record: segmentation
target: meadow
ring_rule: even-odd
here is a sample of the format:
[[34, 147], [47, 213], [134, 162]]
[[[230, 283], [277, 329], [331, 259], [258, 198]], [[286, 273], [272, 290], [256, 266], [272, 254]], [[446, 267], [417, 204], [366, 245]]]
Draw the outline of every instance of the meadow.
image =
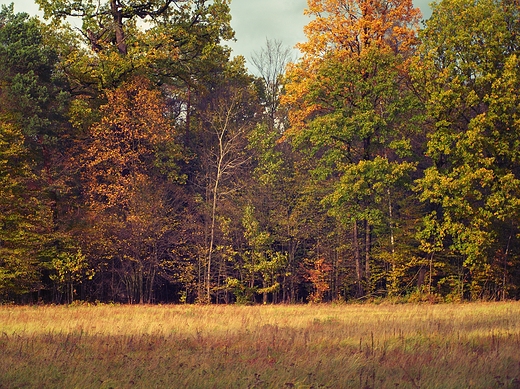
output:
[[139, 306], [116, 305], [40, 306], [0, 306], [0, 388], [361, 388], [520, 388], [520, 302], [515, 302], [421, 305], [302, 305], [232, 306], [161, 305]]

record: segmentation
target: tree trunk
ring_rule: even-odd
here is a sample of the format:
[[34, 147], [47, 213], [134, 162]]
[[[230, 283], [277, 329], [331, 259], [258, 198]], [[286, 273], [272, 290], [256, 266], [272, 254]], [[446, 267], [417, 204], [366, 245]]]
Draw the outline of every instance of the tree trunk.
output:
[[150, 273], [148, 285], [147, 297], [146, 299], [148, 304], [152, 304], [153, 294], [153, 287], [157, 270], [157, 266], [152, 265], [150, 271]]
[[[395, 244], [393, 218], [393, 210], [391, 198], [391, 193], [390, 188], [387, 189], [388, 199], [388, 205], [389, 219], [390, 239], [392, 258], [395, 256]], [[395, 263], [392, 263], [393, 268], [395, 267]]]
[[370, 263], [371, 241], [371, 232], [372, 228], [368, 220], [365, 220], [365, 276], [368, 284], [370, 279], [371, 273]]
[[112, 18], [113, 18], [116, 42], [117, 47], [120, 54], [125, 55], [127, 54], [127, 46], [123, 26], [123, 22], [122, 7], [117, 0], [111, 0], [110, 2]]
[[212, 202], [211, 217], [210, 236], [210, 240], [208, 249], [207, 264], [207, 272], [206, 295], [207, 303], [211, 302], [211, 289], [210, 291], [211, 278], [212, 256], [213, 252], [215, 236], [216, 220], [216, 214], [218, 198], [218, 194], [220, 179], [222, 175], [222, 167], [224, 154], [223, 147], [223, 143], [222, 136], [219, 136], [219, 152], [217, 164], [217, 169], [215, 178], [215, 182], [212, 191]]
[[142, 266], [140, 266], [138, 274], [139, 290], [139, 304], [144, 304], [144, 272]]
[[361, 259], [359, 243], [358, 238], [358, 232], [357, 221], [354, 221], [353, 226], [353, 241], [354, 255], [356, 271], [357, 291], [357, 297], [361, 297], [363, 294], [362, 280]]

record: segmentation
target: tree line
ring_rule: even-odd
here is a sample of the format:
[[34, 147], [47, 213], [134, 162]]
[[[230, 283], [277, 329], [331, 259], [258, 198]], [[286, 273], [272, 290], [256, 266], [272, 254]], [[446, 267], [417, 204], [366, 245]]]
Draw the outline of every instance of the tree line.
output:
[[234, 38], [228, 0], [36, 1], [44, 13], [45, 22], [2, 5], [0, 25], [0, 300], [19, 303], [70, 303], [75, 300], [134, 303], [285, 303], [387, 299], [406, 301], [444, 301], [516, 299], [520, 296], [520, 6], [517, 0], [442, 0], [432, 5], [432, 17], [421, 24], [421, 12], [408, 0], [308, 0], [307, 40], [297, 45], [302, 55], [295, 60], [281, 42], [268, 40], [250, 59], [257, 73], [251, 74], [243, 57], [232, 57], [226, 42]]

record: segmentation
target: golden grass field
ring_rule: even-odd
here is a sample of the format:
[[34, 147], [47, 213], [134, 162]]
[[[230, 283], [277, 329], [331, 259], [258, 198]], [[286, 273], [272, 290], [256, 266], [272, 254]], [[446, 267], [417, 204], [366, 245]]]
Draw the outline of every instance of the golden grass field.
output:
[[520, 388], [520, 302], [437, 305], [318, 305], [216, 306], [178, 305], [152, 306], [101, 305], [93, 306], [0, 306], [0, 388], [361, 388]]

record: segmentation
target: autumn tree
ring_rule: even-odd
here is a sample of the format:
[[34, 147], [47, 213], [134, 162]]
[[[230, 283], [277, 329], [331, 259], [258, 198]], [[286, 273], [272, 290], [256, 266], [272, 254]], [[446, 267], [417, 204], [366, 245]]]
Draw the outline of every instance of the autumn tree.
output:
[[327, 185], [329, 189], [324, 195], [322, 203], [346, 226], [350, 226], [351, 250], [355, 265], [358, 295], [371, 290], [382, 276], [375, 273], [372, 264], [374, 257], [374, 236], [389, 236], [395, 226], [395, 200], [406, 195], [406, 183], [415, 169], [411, 141], [416, 130], [414, 115], [420, 109], [418, 101], [407, 86], [407, 64], [416, 43], [416, 29], [420, 14], [410, 1], [381, 1], [309, 0], [306, 13], [315, 17], [305, 28], [308, 41], [299, 45], [304, 57], [288, 68], [285, 101], [290, 109], [290, 136], [294, 144], [307, 152], [308, 158], [315, 159], [314, 174], [317, 185]]
[[[179, 280], [193, 279], [188, 269], [194, 264], [184, 258], [191, 257], [192, 246], [186, 236], [197, 236], [194, 212], [195, 200], [189, 190], [183, 191], [173, 184], [182, 175], [190, 176], [193, 172], [191, 166], [178, 163], [179, 149], [171, 140], [163, 137], [174, 127], [182, 131], [185, 150], [194, 149], [191, 121], [194, 110], [191, 97], [205, 93], [205, 82], [220, 71], [229, 58], [229, 50], [220, 42], [232, 38], [228, 1], [115, 1], [94, 2], [89, 0], [55, 2], [43, 0], [37, 2], [50, 22], [49, 28], [59, 32], [61, 39], [47, 38], [53, 42], [59, 59], [58, 73], [67, 77], [72, 98], [68, 114], [74, 132], [67, 135], [68, 147], [63, 149], [63, 158], [68, 164], [69, 181], [74, 187], [69, 193], [68, 224], [76, 236], [85, 236], [84, 253], [99, 271], [89, 287], [103, 300], [109, 296], [135, 302], [150, 300], [156, 274], [168, 280], [166, 285], [175, 284], [172, 274], [179, 274]], [[144, 259], [153, 239], [147, 234], [156, 234], [157, 244], [153, 260]], [[137, 98], [129, 89], [141, 87], [153, 93]], [[135, 123], [139, 115], [153, 123], [146, 132], [146, 122]], [[181, 236], [176, 243], [172, 244], [173, 224]], [[152, 118], [150, 106], [138, 106], [144, 101], [155, 106], [156, 112]], [[182, 219], [183, 223], [174, 224], [179, 214], [190, 215]], [[81, 26], [66, 24], [71, 19], [80, 20]], [[129, 214], [138, 222], [125, 224]], [[132, 236], [140, 237], [134, 247], [131, 242]], [[145, 219], [156, 223], [146, 227]], [[157, 267], [159, 261], [169, 267]], [[118, 286], [121, 281], [125, 286], [124, 291]], [[135, 172], [125, 165], [136, 167]], [[179, 165], [185, 170], [178, 172]], [[167, 251], [167, 262], [163, 251]]]
[[39, 233], [44, 231], [49, 222], [49, 213], [44, 211], [35, 215], [31, 214], [34, 210], [39, 208], [39, 203], [36, 199], [24, 198], [28, 182], [33, 178], [27, 159], [27, 151], [24, 146], [22, 133], [20, 129], [2, 120], [0, 127], [0, 180], [1, 184], [0, 195], [0, 286], [0, 295], [4, 297], [16, 294], [21, 295], [36, 289], [40, 281], [39, 274], [40, 264], [38, 260], [38, 253], [42, 239]]
[[80, 163], [85, 164], [84, 182], [88, 207], [88, 221], [91, 226], [91, 241], [87, 249], [90, 255], [105, 259], [96, 265], [102, 271], [106, 266], [117, 272], [125, 287], [124, 294], [130, 302], [148, 302], [152, 300], [154, 283], [159, 269], [169, 247], [175, 215], [171, 212], [168, 183], [182, 178], [172, 175], [172, 166], [181, 154], [175, 143], [175, 132], [165, 112], [166, 108], [160, 91], [154, 89], [149, 81], [142, 77], [137, 77], [113, 91], [107, 91], [107, 105], [101, 107], [102, 119], [90, 128], [90, 141]]
[[421, 236], [423, 248], [436, 263], [432, 270], [437, 278], [439, 291], [456, 298], [507, 297], [510, 272], [517, 264], [518, 247], [519, 161], [518, 147], [520, 66], [519, 62], [519, 10], [517, 2], [480, 0], [476, 2], [447, 0], [434, 4], [432, 16], [422, 33], [415, 67], [416, 85], [425, 95], [430, 125], [427, 152], [432, 164], [416, 184], [422, 200], [429, 204], [430, 211], [425, 218]]

